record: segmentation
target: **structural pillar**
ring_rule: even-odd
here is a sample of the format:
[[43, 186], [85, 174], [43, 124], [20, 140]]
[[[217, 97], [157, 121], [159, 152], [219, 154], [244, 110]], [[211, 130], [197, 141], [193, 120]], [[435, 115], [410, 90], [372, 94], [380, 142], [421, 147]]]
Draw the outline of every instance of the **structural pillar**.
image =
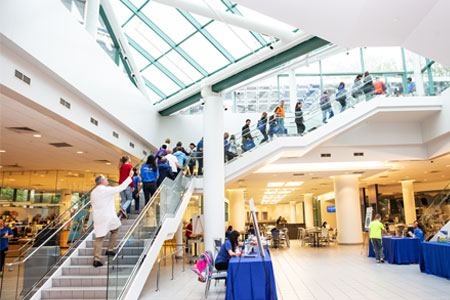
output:
[[362, 230], [361, 207], [360, 202], [358, 181], [359, 175], [342, 175], [334, 177], [334, 184], [336, 208], [336, 215], [338, 234], [338, 240], [340, 244], [359, 244], [363, 242], [362, 235]]
[[289, 223], [297, 223], [296, 210], [296, 203], [295, 201], [291, 201], [289, 202], [290, 208], [290, 216]]
[[95, 39], [96, 39], [97, 30], [98, 26], [98, 22], [100, 5], [100, 0], [87, 0], [85, 5], [84, 18], [84, 26], [88, 33]]
[[[182, 219], [178, 228], [175, 236], [176, 240], [176, 244], [178, 245], [182, 245], [183, 243], [183, 222]], [[182, 246], [177, 246], [176, 249], [178, 251], [176, 255], [178, 257], [182, 257], [183, 253], [181, 252], [182, 250]]]
[[422, 73], [421, 62], [421, 58], [418, 54], [413, 54], [413, 55], [414, 77], [416, 85], [416, 94], [419, 96], [424, 96], [425, 94], [424, 83]]
[[203, 178], [204, 190], [204, 249], [214, 251], [214, 239], [217, 238], [224, 240], [225, 224], [224, 199], [224, 157], [223, 134], [224, 115], [223, 100], [219, 95], [212, 92], [209, 86], [202, 90], [202, 97], [205, 103], [205, 107], [203, 115], [204, 149], [204, 174]]
[[244, 231], [245, 229], [246, 213], [245, 206], [244, 189], [233, 189], [229, 191], [230, 220], [230, 225], [232, 225], [234, 230], [240, 231]]
[[289, 72], [289, 88], [290, 102], [290, 106], [291, 112], [294, 112], [297, 101], [297, 89], [296, 78], [295, 69], [290, 69]]
[[313, 210], [313, 205], [312, 200], [313, 194], [304, 194], [304, 200], [305, 218], [304, 222], [306, 228], [310, 228], [314, 227]]
[[407, 180], [405, 181], [401, 181], [403, 200], [404, 209], [405, 221], [406, 225], [408, 225], [413, 224], [413, 223], [416, 219], [416, 210], [414, 192], [413, 184], [413, 180]]

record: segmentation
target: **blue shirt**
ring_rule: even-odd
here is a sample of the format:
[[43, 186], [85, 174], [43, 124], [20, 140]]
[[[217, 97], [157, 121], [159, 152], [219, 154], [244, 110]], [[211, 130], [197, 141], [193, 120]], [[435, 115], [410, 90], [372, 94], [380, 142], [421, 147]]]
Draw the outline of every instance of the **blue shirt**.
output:
[[157, 168], [155, 172], [150, 165], [146, 164], [141, 167], [140, 172], [142, 178], [142, 182], [155, 182], [157, 181], [157, 177], [159, 177], [159, 172]]
[[232, 245], [230, 241], [228, 240], [226, 240], [222, 246], [216, 258], [215, 262], [218, 263], [228, 263], [231, 257], [228, 252], [230, 250], [232, 250]]
[[255, 235], [255, 229], [249, 229], [248, 231], [250, 234]]
[[141, 183], [141, 180], [139, 176], [134, 176], [133, 178], [134, 188], [137, 189], [137, 186], [140, 181]]
[[231, 234], [232, 231], [228, 230], [227, 230], [225, 234], [225, 238], [228, 239]]
[[198, 144], [197, 145], [197, 152], [203, 152], [203, 140], [200, 140]]
[[188, 159], [186, 155], [186, 154], [181, 151], [178, 151], [173, 154], [177, 159], [179, 165], [183, 168], [185, 164], [185, 163]]
[[418, 228], [414, 230], [414, 233], [415, 237], [420, 239], [422, 243], [424, 239], [423, 231], [419, 228]]
[[5, 234], [12, 235], [14, 234], [10, 228], [11, 227], [6, 226], [2, 229], [0, 229], [0, 250], [3, 250], [8, 249], [9, 245], [9, 239], [7, 238], [3, 238]]
[[408, 94], [414, 92], [415, 92], [416, 88], [416, 84], [415, 83], [411, 81], [408, 85]]

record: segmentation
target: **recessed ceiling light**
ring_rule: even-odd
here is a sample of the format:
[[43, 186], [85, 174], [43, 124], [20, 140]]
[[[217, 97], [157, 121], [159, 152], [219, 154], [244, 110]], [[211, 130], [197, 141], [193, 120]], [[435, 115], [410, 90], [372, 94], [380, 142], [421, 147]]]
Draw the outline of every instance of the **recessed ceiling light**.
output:
[[6, 152], [6, 150], [0, 149], [0, 153], [2, 153]]
[[280, 191], [279, 194], [289, 194], [293, 191]]
[[290, 181], [292, 182], [288, 182], [284, 185], [287, 187], [299, 186], [303, 184], [303, 181]]
[[90, 172], [90, 170], [85, 170], [85, 172]]
[[77, 151], [76, 153], [79, 154], [83, 154], [85, 152], [81, 151]]
[[282, 187], [284, 184], [284, 182], [270, 182], [266, 185], [269, 187]]
[[270, 194], [275, 194], [278, 192], [274, 191], [267, 191], [263, 193], [267, 195]]
[[394, 18], [393, 21], [397, 23], [398, 21], [399, 23], [399, 18]]
[[106, 165], [111, 165], [111, 162], [106, 162]]
[[43, 136], [40, 134], [35, 134], [34, 133], [33, 137], [39, 138]]

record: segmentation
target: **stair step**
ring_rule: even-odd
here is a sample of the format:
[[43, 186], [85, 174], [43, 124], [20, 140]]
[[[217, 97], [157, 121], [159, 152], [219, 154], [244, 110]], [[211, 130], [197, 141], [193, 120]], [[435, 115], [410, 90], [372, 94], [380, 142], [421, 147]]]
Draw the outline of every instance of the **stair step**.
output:
[[[128, 247], [144, 247], [145, 240], [129, 240], [126, 244], [125, 246]], [[86, 248], [93, 248], [94, 246], [94, 242], [93, 240], [89, 240], [87, 241], [86, 242]], [[103, 243], [103, 247], [105, 247], [108, 245], [109, 241], [110, 240], [105, 240]], [[116, 243], [116, 247], [119, 244], [120, 240], [119, 239]]]
[[[144, 249], [143, 247], [123, 247], [120, 254], [123, 255], [140, 255]], [[93, 256], [94, 254], [94, 249], [92, 248], [86, 248], [84, 249], [79, 249], [78, 256]], [[103, 247], [102, 255], [105, 255], [106, 250], [106, 246], [104, 249]]]
[[[71, 258], [71, 265], [75, 266], [86, 265], [92, 265], [93, 263], [93, 257], [83, 256], [76, 256]], [[129, 255], [131, 256], [123, 256], [125, 257], [119, 256], [118, 259], [118, 263], [121, 264], [136, 264], [140, 256], [136, 255], [137, 256], [133, 256]]]
[[[98, 268], [94, 268], [91, 263], [91, 265], [85, 265], [71, 266], [63, 267], [62, 272], [63, 276], [79, 276], [77, 275], [84, 276], [96, 276], [100, 275], [107, 276], [108, 270], [106, 266]], [[135, 265], [127, 265], [123, 264], [119, 266], [115, 266], [115, 271], [118, 267], [118, 272], [114, 271], [120, 275], [126, 275], [131, 273]]]
[[[72, 288], [80, 287], [84, 288], [85, 287], [106, 287], [108, 279], [106, 275], [86, 275], [82, 276], [78, 275], [79, 276], [60, 276], [52, 279], [52, 287], [74, 287]], [[126, 282], [129, 277], [126, 275], [121, 275], [117, 276], [114, 272], [114, 284], [123, 286]]]
[[[152, 232], [140, 231], [142, 232], [136, 232], [132, 234], [132, 237], [135, 238], [149, 238], [152, 236]], [[126, 233], [127, 232], [119, 232], [118, 236], [118, 240], [120, 240], [125, 237]], [[107, 235], [105, 239], [105, 240], [107, 239], [109, 240], [110, 235]], [[95, 240], [95, 236], [93, 234], [91, 240]]]
[[106, 291], [106, 286], [100, 287], [82, 287], [82, 286], [78, 288], [70, 287], [58, 287], [47, 289], [42, 290], [41, 295], [41, 300], [48, 299], [84, 299], [82, 300], [89, 299], [107, 299]]

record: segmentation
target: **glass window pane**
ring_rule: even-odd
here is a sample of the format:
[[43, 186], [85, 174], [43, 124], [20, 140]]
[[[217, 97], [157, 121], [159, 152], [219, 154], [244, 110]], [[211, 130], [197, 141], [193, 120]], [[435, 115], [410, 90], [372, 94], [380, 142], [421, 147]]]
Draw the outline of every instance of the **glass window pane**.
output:
[[142, 73], [143, 77], [144, 76], [151, 82], [158, 87], [161, 91], [167, 95], [169, 95], [179, 90], [181, 88], [177, 85], [163, 73], [153, 65], [144, 70]]
[[130, 47], [131, 54], [134, 59], [135, 62], [139, 71], [141, 70], [149, 64], [149, 61], [138, 52], [132, 47]]
[[360, 55], [360, 48], [357, 48], [337, 54], [322, 60], [322, 73], [335, 73], [340, 72], [338, 73], [349, 72], [356, 72], [360, 73], [362, 71]]
[[164, 66], [183, 82], [187, 85], [204, 77], [193, 67], [180, 55], [176, 51], [172, 51], [166, 55], [158, 61]]
[[211, 73], [221, 68], [230, 62], [217, 50], [199, 33], [197, 33], [192, 37], [182, 44], [182, 48], [209, 73]]
[[403, 71], [403, 66], [400, 48], [396, 47], [371, 47], [369, 48], [363, 49], [364, 61], [365, 65], [365, 69], [370, 72], [393, 71]]
[[[110, 1], [111, 4], [113, 8], [115, 14], [118, 20], [118, 23], [122, 25], [130, 18], [133, 14], [124, 4], [119, 1]], [[137, 17], [136, 16], [132, 17], [137, 19]]]

